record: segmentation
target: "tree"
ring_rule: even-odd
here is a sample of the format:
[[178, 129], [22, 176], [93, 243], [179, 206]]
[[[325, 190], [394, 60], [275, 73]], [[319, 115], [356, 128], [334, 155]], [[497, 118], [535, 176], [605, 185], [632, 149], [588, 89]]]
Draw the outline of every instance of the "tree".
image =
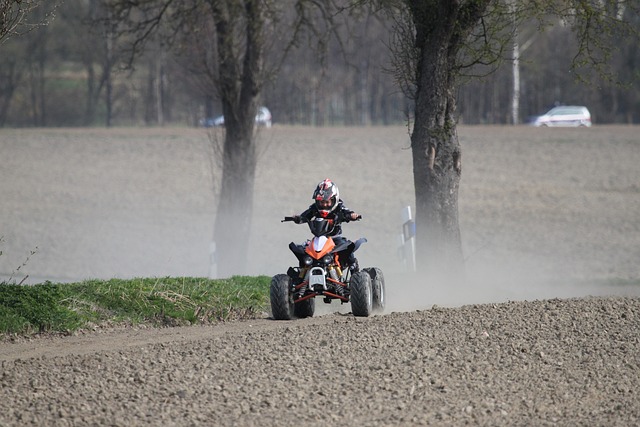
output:
[[[52, 17], [53, 11], [57, 6], [58, 2], [52, 2], [44, 12], [34, 13], [41, 4], [41, 0], [0, 0], [0, 45], [11, 37], [22, 35], [38, 27], [47, 25]], [[35, 124], [44, 124], [44, 95], [42, 89], [45, 58], [43, 47], [37, 48], [30, 43], [29, 47], [32, 53], [37, 51], [37, 61], [31, 62], [29, 69], [32, 86], [31, 95]], [[7, 59], [5, 66], [0, 68], [0, 73], [3, 77], [4, 83], [0, 84], [0, 125], [4, 124], [8, 111], [10, 103], [20, 79], [19, 75], [21, 71], [16, 60], [13, 56]], [[33, 59], [36, 55], [30, 55], [28, 59]]]
[[32, 16], [33, 12], [44, 2], [40, 0], [0, 0], [0, 44], [11, 37], [23, 34], [41, 25], [46, 25], [53, 15], [51, 14], [59, 2], [55, 1], [48, 5], [47, 11], [42, 19], [38, 19], [34, 21], [29, 20]]
[[39, 4], [35, 1], [7, 0], [0, 1], [0, 43], [12, 36], [20, 34], [20, 30], [25, 24], [26, 16]]
[[463, 269], [463, 262], [458, 215], [458, 192], [462, 169], [462, 152], [457, 135], [456, 94], [462, 75], [474, 65], [496, 65], [506, 58], [505, 52], [520, 23], [526, 20], [537, 19], [543, 27], [549, 19], [558, 20], [574, 29], [578, 42], [578, 51], [574, 59], [576, 69], [587, 65], [601, 70], [609, 58], [606, 42], [608, 36], [633, 30], [623, 23], [623, 18], [630, 10], [633, 3], [622, 0], [547, 0], [543, 1], [457, 0], [403, 0], [391, 3], [397, 20], [395, 35], [394, 54], [398, 80], [406, 93], [414, 100], [415, 108], [411, 142], [416, 203], [417, 253], [420, 269], [437, 279], [456, 278]]
[[[77, 2], [66, 2], [62, 14], [70, 24], [75, 21], [76, 25], [69, 25], [71, 31], [75, 33], [75, 40], [77, 44], [75, 51], [80, 55], [80, 59], [87, 73], [87, 90], [83, 123], [86, 127], [92, 125], [96, 122], [96, 116], [102, 93], [104, 92], [105, 112], [105, 126], [110, 127], [112, 123], [113, 85], [112, 69], [115, 63], [114, 54], [114, 31], [108, 18], [108, 10], [103, 0], [89, 0]], [[100, 65], [97, 73], [96, 69], [96, 63]]]
[[24, 62], [18, 57], [21, 51], [20, 46], [5, 45], [3, 52], [4, 53], [3, 60], [0, 64], [0, 126], [4, 126], [14, 94], [24, 78]]
[[[223, 276], [243, 273], [245, 269], [253, 208], [253, 193], [257, 160], [257, 154], [254, 134], [255, 118], [263, 88], [267, 79], [277, 71], [281, 59], [298, 40], [298, 35], [306, 28], [312, 28], [314, 34], [321, 36], [323, 32], [314, 27], [314, 12], [318, 10], [327, 18], [324, 22], [331, 22], [331, 16], [325, 8], [331, 8], [330, 2], [307, 2], [300, 0], [289, 3], [275, 0], [190, 0], [186, 1], [164, 0], [112, 0], [112, 16], [131, 36], [131, 59], [142, 51], [153, 35], [158, 35], [158, 41], [187, 51], [191, 49], [197, 52], [196, 61], [189, 65], [206, 80], [202, 84], [207, 96], [219, 99], [225, 120], [224, 139], [220, 147], [221, 163], [220, 189], [213, 236], [217, 246], [218, 275]], [[279, 52], [271, 67], [265, 67], [266, 53], [272, 42]], [[296, 13], [293, 22], [283, 22], [283, 11], [292, 6]]]

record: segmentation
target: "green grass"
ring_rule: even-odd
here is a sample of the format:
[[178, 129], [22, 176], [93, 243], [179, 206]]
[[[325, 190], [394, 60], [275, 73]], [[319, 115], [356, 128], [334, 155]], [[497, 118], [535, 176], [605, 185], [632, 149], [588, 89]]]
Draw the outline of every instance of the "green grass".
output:
[[154, 326], [205, 324], [228, 320], [255, 318], [267, 310], [270, 278], [263, 276], [255, 277], [235, 276], [228, 279], [214, 280], [199, 278], [143, 278], [128, 280], [113, 279], [106, 281], [92, 280], [76, 283], [63, 284], [46, 282], [42, 284], [28, 286], [0, 282], [0, 333], [25, 335], [37, 333], [66, 333], [103, 324], [148, 324]]

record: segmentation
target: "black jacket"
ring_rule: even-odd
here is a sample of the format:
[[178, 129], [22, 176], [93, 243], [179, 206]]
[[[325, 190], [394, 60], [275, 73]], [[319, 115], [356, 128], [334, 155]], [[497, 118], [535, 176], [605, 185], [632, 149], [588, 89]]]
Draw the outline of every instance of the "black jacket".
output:
[[[336, 236], [342, 234], [342, 229], [339, 223], [346, 222], [350, 222], [353, 211], [345, 208], [342, 200], [339, 200], [335, 209], [329, 213], [329, 214], [326, 218], [334, 221], [334, 229], [330, 236]], [[299, 215], [309, 221], [316, 217], [320, 217], [319, 211], [314, 203], [306, 210]]]

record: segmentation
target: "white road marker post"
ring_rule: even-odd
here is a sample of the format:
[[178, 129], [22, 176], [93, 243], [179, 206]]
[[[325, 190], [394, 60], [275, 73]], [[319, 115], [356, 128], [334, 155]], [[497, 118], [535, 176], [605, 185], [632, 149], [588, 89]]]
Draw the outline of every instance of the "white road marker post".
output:
[[404, 264], [407, 271], [416, 272], [415, 243], [415, 238], [416, 230], [415, 221], [412, 219], [411, 206], [406, 206], [402, 213], [403, 222], [401, 239], [402, 241], [402, 248], [401, 248]]

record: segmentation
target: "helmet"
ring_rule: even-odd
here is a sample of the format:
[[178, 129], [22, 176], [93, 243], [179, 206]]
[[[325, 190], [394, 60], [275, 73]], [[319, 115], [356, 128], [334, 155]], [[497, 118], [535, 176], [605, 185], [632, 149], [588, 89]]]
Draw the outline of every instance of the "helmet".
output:
[[313, 194], [313, 200], [315, 200], [315, 206], [323, 217], [325, 217], [337, 207], [339, 199], [339, 191], [337, 186], [329, 179], [325, 179], [318, 184]]

